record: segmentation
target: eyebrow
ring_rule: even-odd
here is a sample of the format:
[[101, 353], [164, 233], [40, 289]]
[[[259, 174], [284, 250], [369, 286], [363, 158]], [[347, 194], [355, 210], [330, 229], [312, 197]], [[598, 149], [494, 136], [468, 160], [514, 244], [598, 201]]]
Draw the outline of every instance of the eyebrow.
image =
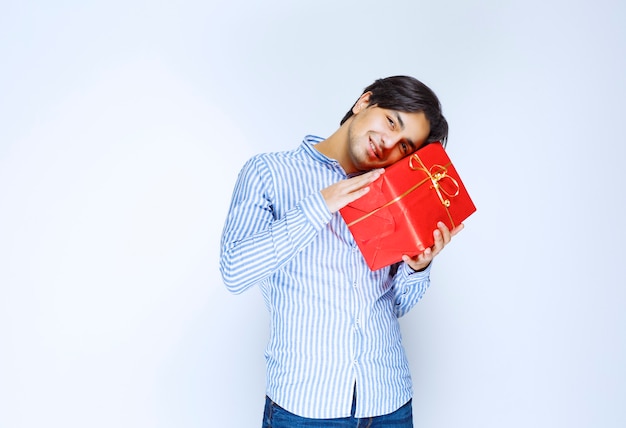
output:
[[[395, 116], [401, 129], [404, 130], [405, 126], [403, 121], [399, 113], [400, 112], [395, 111]], [[414, 151], [418, 148], [417, 147], [416, 144], [411, 140], [412, 139], [406, 138], [406, 142], [411, 146]]]
[[402, 130], [405, 128], [404, 122], [403, 121], [398, 111], [394, 112], [397, 120]]

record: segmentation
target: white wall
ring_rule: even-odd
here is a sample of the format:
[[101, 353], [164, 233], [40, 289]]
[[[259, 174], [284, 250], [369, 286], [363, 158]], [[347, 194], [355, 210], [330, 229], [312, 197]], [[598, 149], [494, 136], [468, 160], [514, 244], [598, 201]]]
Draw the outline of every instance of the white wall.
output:
[[268, 321], [258, 289], [233, 297], [224, 290], [217, 269], [219, 235], [238, 168], [253, 152], [294, 148], [305, 134], [329, 135], [364, 87], [376, 78], [396, 74], [413, 74], [437, 91], [451, 126], [449, 152], [479, 210], [434, 265], [432, 290], [402, 322], [416, 387], [415, 422], [419, 427], [621, 427], [626, 425], [626, 294], [622, 272], [624, 252], [623, 101], [626, 97], [626, 9], [619, 1], [377, 1], [184, 1], [176, 5], [130, 0], [101, 2], [4, 2], [0, 16], [0, 427], [259, 427], [264, 387], [263, 351]]

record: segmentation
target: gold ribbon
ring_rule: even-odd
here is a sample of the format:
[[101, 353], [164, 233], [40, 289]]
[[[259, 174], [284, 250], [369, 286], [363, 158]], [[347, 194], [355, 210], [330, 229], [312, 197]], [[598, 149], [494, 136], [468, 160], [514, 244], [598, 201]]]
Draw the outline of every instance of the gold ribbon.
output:
[[[429, 170], [424, 164], [416, 152], [409, 158], [409, 168], [414, 171], [421, 171], [426, 173], [427, 177], [414, 185], [406, 191], [380, 207], [357, 219], [348, 224], [349, 227], [369, 217], [379, 211], [397, 202], [422, 185], [430, 181], [431, 183], [431, 189], [435, 190], [441, 202], [445, 209], [453, 228], [456, 226], [448, 209], [451, 203], [449, 198], [455, 197], [459, 194], [460, 188], [457, 180], [447, 174], [447, 167], [451, 166], [451, 162], [445, 165], [434, 164]], [[442, 187], [440, 182], [445, 179], [449, 179], [455, 188], [455, 190], [452, 194]], [[418, 167], [414, 165], [414, 160], [419, 163]]]
[[[443, 205], [447, 208], [450, 206], [450, 199], [444, 199], [443, 194], [450, 198], [458, 196], [460, 189], [457, 180], [447, 174], [447, 167], [452, 165], [449, 163], [444, 166], [436, 164], [429, 169], [426, 168], [426, 167], [417, 154], [413, 154], [409, 160], [409, 167], [413, 170], [421, 170], [427, 174], [432, 184], [431, 188], [434, 188], [437, 193], [439, 198]], [[445, 179], [450, 180], [455, 188], [454, 194], [451, 194], [441, 187], [439, 182]], [[413, 164], [414, 159], [418, 161], [420, 166], [416, 168]]]

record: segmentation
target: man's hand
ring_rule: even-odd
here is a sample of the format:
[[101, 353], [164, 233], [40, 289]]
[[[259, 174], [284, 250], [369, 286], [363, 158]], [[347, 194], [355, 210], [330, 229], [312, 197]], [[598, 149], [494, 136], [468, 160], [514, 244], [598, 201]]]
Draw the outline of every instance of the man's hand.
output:
[[349, 203], [357, 199], [366, 194], [369, 190], [369, 184], [376, 180], [384, 171], [384, 169], [375, 169], [364, 174], [337, 182], [326, 188], [320, 191], [331, 213], [335, 213]]
[[463, 224], [456, 226], [451, 232], [443, 222], [439, 222], [437, 225], [438, 228], [433, 232], [434, 244], [431, 248], [426, 248], [424, 252], [413, 258], [406, 255], [402, 256], [402, 260], [409, 265], [412, 269], [417, 271], [425, 269], [431, 262], [436, 255], [440, 253], [443, 248], [450, 242], [452, 237], [462, 230], [464, 226]]

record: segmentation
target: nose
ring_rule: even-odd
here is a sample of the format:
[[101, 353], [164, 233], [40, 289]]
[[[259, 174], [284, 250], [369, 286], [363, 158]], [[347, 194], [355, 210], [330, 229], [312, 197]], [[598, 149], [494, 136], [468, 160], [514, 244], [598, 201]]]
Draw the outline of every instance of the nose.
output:
[[381, 139], [381, 143], [382, 147], [386, 149], [390, 149], [397, 145], [400, 140], [402, 139], [400, 135], [395, 134], [389, 135], [391, 134], [385, 134], [387, 135], [383, 135]]

